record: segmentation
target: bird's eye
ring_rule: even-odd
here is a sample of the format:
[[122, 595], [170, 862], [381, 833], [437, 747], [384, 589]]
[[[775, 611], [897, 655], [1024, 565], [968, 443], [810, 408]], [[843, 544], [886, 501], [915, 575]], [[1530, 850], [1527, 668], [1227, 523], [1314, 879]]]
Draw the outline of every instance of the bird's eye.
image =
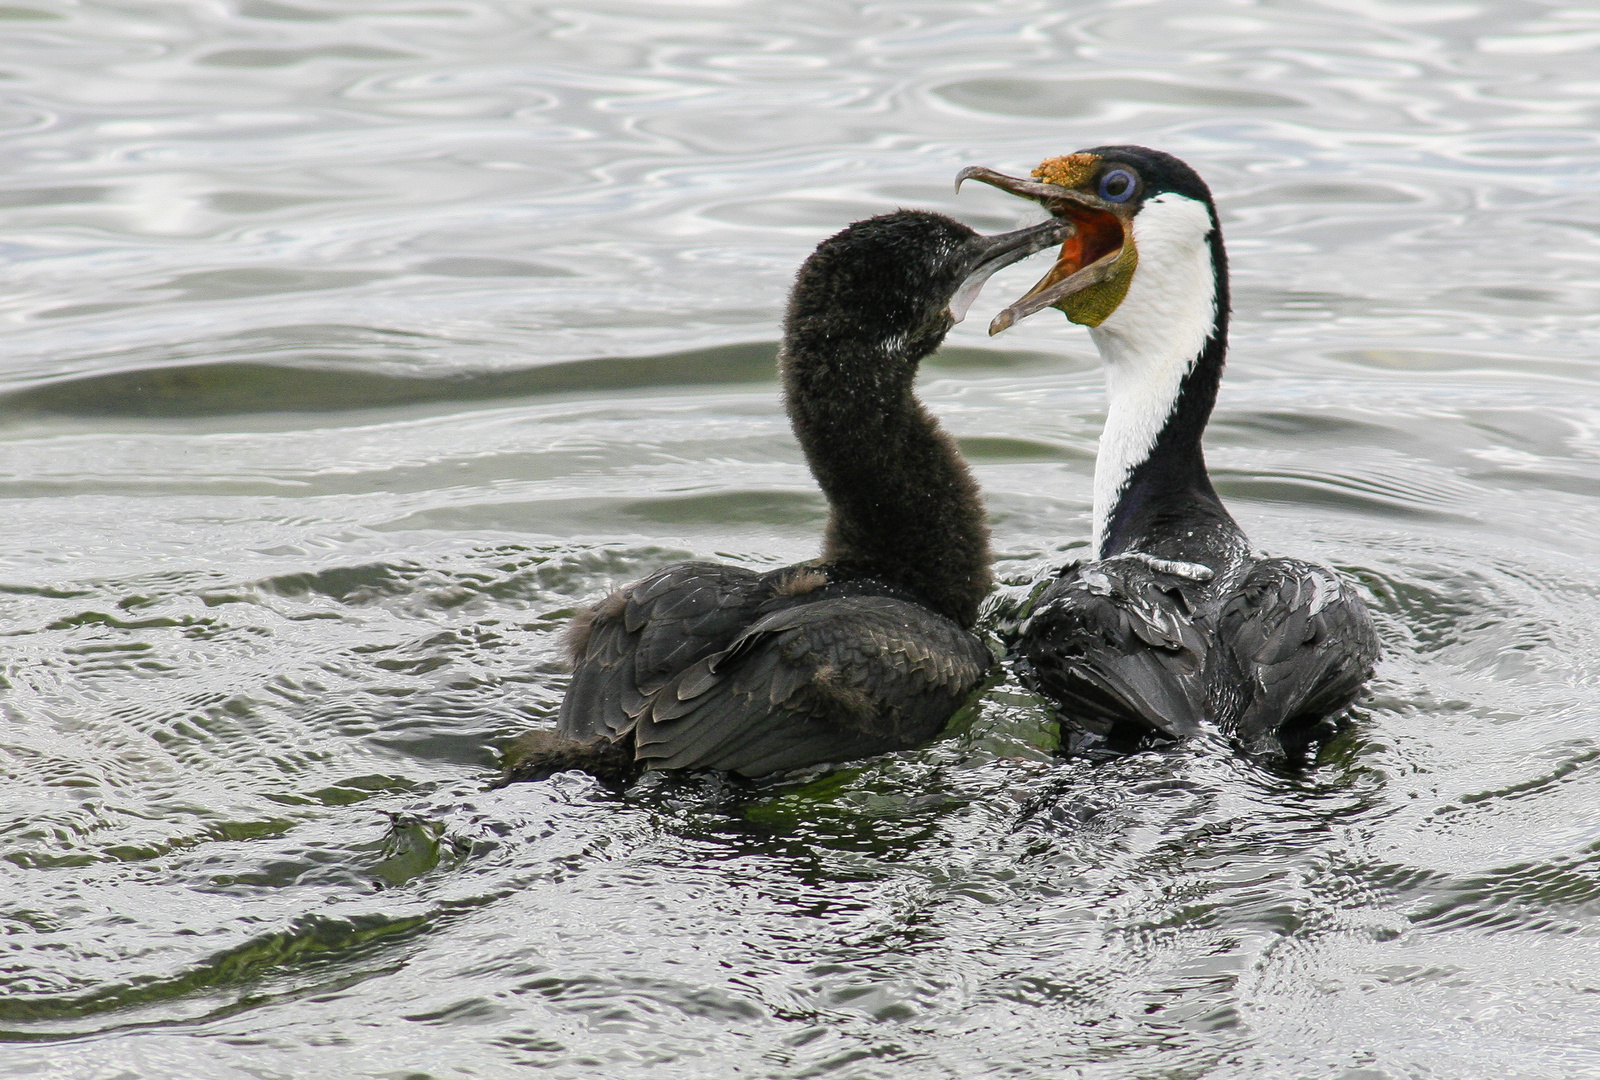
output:
[[1124, 202], [1132, 196], [1136, 187], [1136, 181], [1134, 175], [1126, 169], [1117, 168], [1108, 171], [1101, 177], [1099, 185], [1099, 195], [1105, 200], [1116, 203]]

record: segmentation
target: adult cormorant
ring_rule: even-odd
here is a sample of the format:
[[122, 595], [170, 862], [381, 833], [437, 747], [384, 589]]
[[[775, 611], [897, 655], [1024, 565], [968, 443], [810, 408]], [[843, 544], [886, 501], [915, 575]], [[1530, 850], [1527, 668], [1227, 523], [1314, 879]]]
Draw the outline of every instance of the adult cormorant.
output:
[[768, 572], [704, 562], [674, 564], [612, 593], [575, 617], [566, 637], [574, 672], [554, 732], [533, 732], [512, 749], [507, 781], [543, 778], [560, 769], [579, 768], [624, 783], [644, 769], [718, 769], [750, 776], [912, 747], [936, 735], [994, 662], [971, 628], [991, 581], [987, 527], [978, 489], [953, 443], [913, 393], [919, 362], [936, 349], [995, 270], [1062, 241], [1073, 226], [1060, 220], [989, 238], [937, 213], [900, 211], [856, 223], [821, 244], [800, 269], [788, 303], [780, 365], [786, 412], [830, 509], [821, 558]]
[[1329, 567], [1256, 553], [1215, 492], [1206, 469], [1200, 440], [1216, 399], [1227, 346], [1229, 300], [1226, 258], [1215, 206], [1209, 188], [1187, 164], [1165, 153], [1135, 146], [1106, 146], [1047, 160], [1026, 181], [981, 168], [966, 168], [957, 180], [976, 179], [1035, 201], [1077, 227], [1054, 266], [1036, 286], [994, 319], [992, 334], [1047, 306], [1088, 327], [1105, 367], [1109, 404], [1095, 469], [1092, 561], [1069, 564], [1036, 599], [1015, 648], [1024, 680], [1060, 703], [1064, 715], [1099, 735], [1151, 732], [1184, 737], [1211, 720], [1253, 754], [1278, 758], [1286, 725], [1293, 732], [1350, 704], [1371, 672], [1380, 648], [1370, 616], [1354, 588]]

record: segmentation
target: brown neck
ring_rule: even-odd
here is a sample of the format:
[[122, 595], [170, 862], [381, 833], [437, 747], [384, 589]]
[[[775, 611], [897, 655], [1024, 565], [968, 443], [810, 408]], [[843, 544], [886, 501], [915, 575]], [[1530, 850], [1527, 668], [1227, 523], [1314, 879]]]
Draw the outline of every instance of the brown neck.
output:
[[792, 426], [831, 509], [824, 545], [823, 561], [904, 587], [966, 628], [974, 624], [979, 604], [992, 586], [987, 526], [978, 488], [954, 443], [913, 394], [916, 365], [939, 341], [907, 343], [896, 357], [875, 351], [847, 338], [797, 333], [786, 343], [781, 368]]

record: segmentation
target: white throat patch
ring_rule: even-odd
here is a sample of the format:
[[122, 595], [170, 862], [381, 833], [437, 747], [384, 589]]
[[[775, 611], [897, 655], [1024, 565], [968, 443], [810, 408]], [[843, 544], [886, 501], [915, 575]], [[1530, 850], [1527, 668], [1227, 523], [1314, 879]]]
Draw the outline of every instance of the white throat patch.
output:
[[1213, 225], [1205, 203], [1174, 193], [1163, 193], [1148, 200], [1133, 220], [1132, 229], [1139, 261], [1125, 298], [1108, 319], [1090, 331], [1105, 367], [1108, 396], [1107, 420], [1099, 443], [1095, 476], [1093, 551], [1100, 558], [1111, 516], [1133, 470], [1148, 457], [1159, 434], [1174, 409], [1183, 378], [1195, 364], [1216, 318], [1216, 277], [1206, 237]]

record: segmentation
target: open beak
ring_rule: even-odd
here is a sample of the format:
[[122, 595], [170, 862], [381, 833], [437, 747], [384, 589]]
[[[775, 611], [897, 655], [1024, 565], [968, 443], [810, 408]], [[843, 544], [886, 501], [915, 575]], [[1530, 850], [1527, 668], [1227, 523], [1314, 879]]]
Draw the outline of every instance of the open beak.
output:
[[1015, 231], [991, 236], [976, 236], [967, 243], [970, 269], [949, 302], [949, 310], [954, 322], [961, 322], [989, 278], [999, 270], [1064, 240], [1074, 229], [1073, 222], [1057, 219]]
[[1058, 260], [1046, 275], [1023, 296], [993, 318], [989, 331], [992, 336], [1046, 307], [1056, 306], [1068, 297], [1109, 279], [1127, 247], [1131, 251], [1131, 217], [1121, 205], [1110, 203], [1082, 191], [1043, 182], [1012, 177], [981, 166], [964, 168], [956, 178], [957, 190], [964, 180], [973, 179], [1042, 204], [1056, 219], [1073, 227], [1064, 240]]

